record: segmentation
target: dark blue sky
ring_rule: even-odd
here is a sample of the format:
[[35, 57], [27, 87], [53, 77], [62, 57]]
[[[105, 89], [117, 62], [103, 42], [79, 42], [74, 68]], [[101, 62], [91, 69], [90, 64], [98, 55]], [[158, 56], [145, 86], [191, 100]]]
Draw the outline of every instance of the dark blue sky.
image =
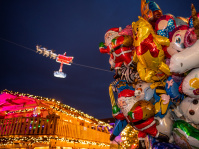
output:
[[[114, 73], [82, 67], [74, 64], [86, 65], [99, 68], [109, 70], [108, 55], [99, 53], [98, 44], [104, 41], [104, 34], [109, 28], [121, 26], [123, 28], [127, 25], [132, 23], [132, 21], [137, 21], [138, 16], [141, 15], [140, 8], [140, 0], [61, 0], [57, 1], [53, 0], [29, 0], [0, 0], [0, 37], [35, 50], [37, 44], [56, 50], [56, 52], [61, 54], [66, 51], [68, 56], [74, 56], [74, 63], [70, 66], [64, 65], [63, 70], [67, 75], [66, 79], [55, 78], [52, 73], [59, 70], [59, 65], [56, 61], [10, 43], [0, 40], [0, 46], [1, 54], [0, 63], [1, 67], [0, 80], [0, 90], [6, 89], [45, 97], [54, 98], [62, 102], [97, 118], [106, 118], [111, 117], [111, 106], [109, 98], [108, 89], [109, 84], [113, 81], [113, 77]], [[162, 10], [163, 14], [170, 13], [176, 16], [190, 17], [191, 13], [190, 5], [193, 3], [199, 12], [199, 0], [156, 0]]]

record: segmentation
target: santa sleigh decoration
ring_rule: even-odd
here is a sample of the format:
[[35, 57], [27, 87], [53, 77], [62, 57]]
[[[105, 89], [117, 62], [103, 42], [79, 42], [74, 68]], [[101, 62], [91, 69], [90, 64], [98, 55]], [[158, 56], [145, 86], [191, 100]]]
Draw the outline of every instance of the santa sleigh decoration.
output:
[[55, 77], [64, 78], [66, 77], [66, 75], [63, 71], [62, 73], [63, 64], [70, 65], [71, 65], [72, 61], [74, 57], [68, 56], [66, 56], [66, 51], [63, 56], [62, 54], [61, 56], [59, 53], [56, 59], [56, 62], [62, 63], [60, 64], [60, 68], [59, 71], [54, 71], [54, 75]]
[[36, 49], [37, 51], [36, 52], [40, 54], [43, 54], [43, 56], [49, 57], [53, 59], [56, 59], [56, 62], [62, 63], [60, 64], [60, 68], [59, 71], [54, 71], [54, 76], [57, 77], [62, 78], [66, 78], [67, 75], [63, 72], [62, 73], [63, 64], [70, 65], [71, 65], [72, 61], [74, 57], [68, 56], [66, 56], [66, 51], [63, 55], [54, 53], [54, 50], [48, 50], [44, 47], [38, 46], [37, 44]]

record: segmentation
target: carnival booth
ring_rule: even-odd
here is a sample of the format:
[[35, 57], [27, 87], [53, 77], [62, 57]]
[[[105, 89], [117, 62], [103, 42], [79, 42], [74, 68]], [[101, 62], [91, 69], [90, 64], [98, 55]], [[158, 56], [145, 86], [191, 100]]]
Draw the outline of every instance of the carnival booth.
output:
[[106, 149], [110, 148], [110, 143], [109, 139], [110, 135], [107, 128], [111, 126], [110, 125], [97, 119], [60, 102], [54, 99], [47, 98], [5, 90], [0, 93], [0, 148], [66, 148], [68, 149], [73, 148], [101, 148]]

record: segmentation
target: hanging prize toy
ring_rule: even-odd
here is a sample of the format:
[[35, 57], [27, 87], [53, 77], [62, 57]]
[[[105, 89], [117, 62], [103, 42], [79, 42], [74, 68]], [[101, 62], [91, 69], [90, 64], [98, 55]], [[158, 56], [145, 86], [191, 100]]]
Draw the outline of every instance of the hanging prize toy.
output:
[[59, 71], [54, 71], [54, 76], [57, 77], [62, 78], [66, 78], [66, 75], [63, 71], [62, 73], [63, 64], [70, 65], [71, 65], [72, 61], [74, 57], [67, 57], [66, 55], [66, 51], [63, 56], [62, 54], [61, 56], [59, 53], [56, 59], [56, 62], [62, 63], [60, 64], [60, 68]]

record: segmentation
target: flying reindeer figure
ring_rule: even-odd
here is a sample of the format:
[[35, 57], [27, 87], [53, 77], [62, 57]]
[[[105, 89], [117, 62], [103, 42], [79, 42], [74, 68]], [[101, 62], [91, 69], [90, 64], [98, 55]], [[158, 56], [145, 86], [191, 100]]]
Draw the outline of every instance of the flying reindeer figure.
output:
[[37, 51], [36, 52], [40, 54], [44, 53], [43, 52], [43, 49], [39, 48], [42, 47], [37, 45], [36, 48]]
[[39, 47], [37, 44], [36, 49], [37, 51], [36, 52], [40, 54], [43, 54], [43, 56], [50, 57], [50, 59], [53, 58], [51, 59], [56, 59], [57, 58], [57, 54], [55, 52], [54, 54], [55, 50], [47, 50], [47, 48], [43, 47], [42, 49], [41, 44]]

